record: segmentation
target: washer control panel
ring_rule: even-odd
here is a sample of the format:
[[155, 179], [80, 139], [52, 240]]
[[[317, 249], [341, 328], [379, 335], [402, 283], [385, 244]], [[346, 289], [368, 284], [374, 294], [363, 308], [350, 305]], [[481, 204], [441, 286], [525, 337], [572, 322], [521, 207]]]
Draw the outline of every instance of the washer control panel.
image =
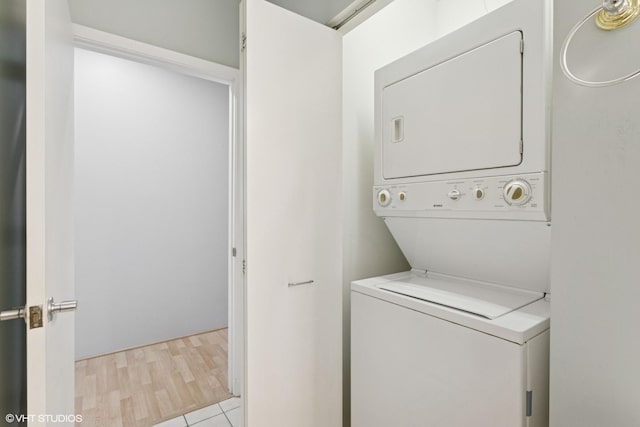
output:
[[442, 181], [391, 185], [374, 187], [374, 211], [380, 216], [408, 216], [493, 219], [515, 219], [549, 221], [548, 175], [544, 172], [531, 174], [466, 179], [451, 181]]

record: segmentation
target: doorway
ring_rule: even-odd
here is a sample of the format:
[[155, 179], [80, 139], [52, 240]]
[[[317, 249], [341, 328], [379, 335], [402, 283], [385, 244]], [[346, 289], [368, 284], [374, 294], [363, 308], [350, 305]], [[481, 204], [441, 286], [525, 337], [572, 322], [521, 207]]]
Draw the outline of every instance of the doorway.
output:
[[[238, 155], [235, 144], [237, 79], [233, 69], [88, 29], [75, 28], [80, 47], [76, 49], [76, 174], [75, 178], [76, 234], [76, 292], [79, 303], [76, 327], [76, 406], [90, 425], [91, 409], [103, 405], [97, 415], [104, 420], [118, 403], [123, 425], [151, 425], [240, 394], [239, 383], [241, 330], [236, 323], [236, 284], [242, 285], [242, 277], [238, 277], [237, 258], [242, 251], [241, 222], [235, 221], [238, 216]], [[106, 394], [89, 396], [102, 385]]]

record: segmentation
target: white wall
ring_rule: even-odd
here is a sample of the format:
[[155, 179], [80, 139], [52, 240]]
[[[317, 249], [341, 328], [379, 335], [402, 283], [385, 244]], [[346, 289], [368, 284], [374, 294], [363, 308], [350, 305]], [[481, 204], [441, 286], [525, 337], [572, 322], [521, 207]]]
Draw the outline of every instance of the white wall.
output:
[[512, 0], [435, 0], [437, 5], [436, 30], [438, 38], [477, 19], [487, 13], [501, 6], [510, 2]]
[[[564, 78], [556, 63], [554, 75], [552, 204], [553, 215], [551, 285], [552, 289], [551, 368], [551, 427], [599, 427], [603, 426], [630, 427], [640, 425], [640, 414], [638, 410], [640, 373], [640, 344], [638, 329], [640, 322], [640, 280], [638, 274], [640, 255], [639, 199], [636, 195], [640, 181], [640, 120], [638, 113], [640, 94], [640, 78], [611, 88], [591, 89], [575, 85]], [[629, 28], [612, 32], [600, 32], [590, 23], [570, 52], [570, 61], [576, 73], [590, 73], [593, 78], [611, 77], [640, 67], [637, 47], [627, 49], [640, 38], [640, 22], [635, 22]], [[570, 28], [599, 4], [599, 0], [563, 0], [555, 2], [555, 59], [559, 56], [560, 45]], [[582, 43], [589, 34], [593, 35], [589, 43]], [[598, 48], [595, 43], [602, 43], [607, 49]]]
[[229, 66], [238, 68], [239, 26], [239, 0], [80, 0], [68, 0], [73, 22], [132, 39]]
[[228, 87], [138, 63], [88, 51], [77, 49], [75, 82], [76, 104], [76, 174], [75, 178], [76, 234], [77, 337], [76, 356], [81, 358], [227, 326], [228, 134]]
[[374, 215], [372, 198], [374, 151], [374, 71], [415, 50], [496, 8], [509, 1], [502, 0], [467, 0], [396, 0], [343, 37], [343, 163], [345, 172], [343, 185], [344, 211], [344, 283], [343, 287], [344, 339], [344, 394], [345, 400], [344, 425], [349, 426], [350, 364], [350, 281], [405, 270], [410, 268], [382, 220]]

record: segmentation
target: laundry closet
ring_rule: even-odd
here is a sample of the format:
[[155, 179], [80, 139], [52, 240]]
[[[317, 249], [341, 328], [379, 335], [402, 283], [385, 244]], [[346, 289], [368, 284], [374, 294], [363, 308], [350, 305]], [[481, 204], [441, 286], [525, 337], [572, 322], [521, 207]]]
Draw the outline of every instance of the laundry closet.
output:
[[[468, 378], [440, 377], [446, 397], [463, 390], [456, 407], [437, 408], [431, 416], [442, 416], [445, 408], [462, 420], [471, 413], [503, 409], [508, 421], [546, 423], [545, 390], [551, 388], [550, 417], [570, 422], [579, 395], [596, 396], [609, 403], [599, 382], [617, 389], [591, 356], [586, 356], [591, 392], [581, 389], [572, 360], [583, 360], [590, 334], [585, 311], [571, 304], [571, 297], [580, 299], [625, 341], [603, 331], [609, 341], [639, 354], [627, 329], [616, 327], [612, 307], [628, 307], [608, 292], [611, 307], [596, 309], [594, 295], [609, 287], [598, 280], [600, 268], [616, 276], [619, 290], [633, 302], [632, 277], [619, 256], [613, 264], [624, 267], [616, 271], [606, 266], [606, 256], [591, 256], [589, 234], [593, 228], [612, 251], [637, 251], [603, 230], [610, 226], [595, 221], [603, 209], [588, 202], [593, 196], [603, 203], [609, 194], [615, 207], [637, 202], [622, 202], [620, 187], [629, 188], [622, 175], [638, 176], [611, 159], [609, 166], [621, 179], [607, 192], [581, 165], [582, 159], [593, 150], [610, 159], [613, 147], [597, 142], [579, 127], [592, 127], [634, 153], [633, 134], [635, 119], [610, 113], [594, 117], [599, 93], [613, 105], [637, 92], [637, 82], [598, 92], [569, 83], [558, 67], [558, 56], [567, 33], [601, 3], [522, 1], [529, 8], [512, 22], [515, 3], [456, 1], [424, 2], [395, 1], [343, 36], [340, 44], [329, 32], [257, 2], [246, 2], [247, 203], [268, 207], [247, 217], [248, 287], [248, 345], [260, 351], [248, 357], [248, 419], [269, 419], [282, 410], [291, 414], [291, 426], [314, 420], [319, 425], [338, 425], [333, 415], [341, 401], [328, 397], [341, 390], [331, 370], [339, 365], [340, 351], [333, 346], [341, 340], [345, 424], [384, 414], [384, 405], [396, 409], [397, 419], [383, 418], [389, 426], [424, 415], [425, 401], [411, 394], [414, 388], [401, 386], [429, 375], [414, 361], [433, 348], [430, 338], [446, 346], [444, 328], [416, 340], [411, 320], [394, 318], [399, 313], [451, 326], [451, 337], [469, 333], [469, 341], [453, 340], [461, 359], [453, 359], [453, 349], [440, 355], [444, 370], [476, 362]], [[587, 24], [569, 52], [576, 73], [610, 74], [611, 79], [639, 69], [624, 49], [637, 25], [614, 33]], [[488, 380], [464, 343], [484, 337], [513, 350], [508, 376], [515, 379], [497, 405], [481, 408]], [[440, 131], [428, 117], [417, 124], [414, 112], [431, 111], [457, 141], [444, 147], [444, 159], [411, 145], [412, 138], [430, 137]], [[252, 381], [251, 373], [268, 367], [295, 373], [314, 371], [315, 375], [286, 377], [284, 392], [268, 401], [250, 399], [268, 392], [268, 380]], [[476, 100], [486, 107], [473, 116], [471, 103], [459, 102], [460, 113], [447, 114], [470, 86], [458, 77], [465, 76], [483, 84]], [[365, 313], [359, 321], [352, 297], [392, 312], [379, 325]], [[433, 85], [443, 104], [416, 95], [417, 81], [442, 73]], [[612, 67], [605, 67], [587, 46], [597, 42]], [[401, 110], [393, 98], [406, 96], [419, 108]], [[335, 301], [342, 301], [343, 331], [337, 330]], [[564, 309], [553, 312], [554, 281]], [[350, 284], [356, 280], [400, 271], [404, 274]], [[554, 84], [563, 87], [563, 99], [549, 99]], [[342, 88], [342, 104], [329, 100], [337, 85]], [[573, 119], [572, 109], [591, 118], [585, 124]], [[553, 376], [554, 371], [573, 384], [568, 390]], [[369, 400], [383, 381], [381, 393], [390, 399]], [[553, 150], [553, 168], [562, 168], [560, 181], [551, 179]], [[383, 354], [389, 354], [383, 372], [371, 370], [379, 366]], [[342, 228], [342, 246], [336, 242], [335, 225]], [[560, 144], [551, 145], [553, 133], [563, 134]], [[485, 359], [496, 362], [501, 355], [488, 351]], [[559, 121], [552, 102], [564, 105]], [[576, 343], [566, 325], [571, 324], [581, 341]], [[588, 211], [591, 221], [571, 222]], [[338, 279], [342, 268], [342, 290], [329, 283]], [[552, 251], [553, 240], [562, 242], [562, 251]], [[578, 281], [571, 271], [590, 271]], [[551, 318], [562, 332], [555, 340]], [[595, 196], [580, 180], [600, 189]], [[400, 58], [424, 47], [423, 55]], [[282, 352], [267, 345], [274, 341], [283, 345]], [[330, 142], [341, 133], [342, 147]], [[589, 293], [580, 292], [581, 283], [588, 283]], [[578, 254], [592, 261], [582, 266]], [[632, 382], [626, 381], [620, 388], [629, 391]], [[278, 27], [278, 34], [271, 34], [267, 26]], [[614, 361], [597, 349], [603, 360]], [[581, 146], [577, 134], [590, 145]], [[551, 342], [550, 360], [544, 357]], [[395, 368], [405, 376], [389, 374]], [[386, 325], [385, 334], [374, 327]], [[550, 386], [544, 384], [550, 369]]]
[[352, 282], [351, 304], [352, 420], [353, 426], [426, 425], [505, 427], [509, 426], [548, 426], [549, 331], [550, 325], [549, 277], [551, 224], [549, 188], [550, 110], [550, 3], [516, 0], [452, 33], [378, 70], [375, 76], [375, 169], [372, 208], [385, 222], [412, 267], [409, 272]]

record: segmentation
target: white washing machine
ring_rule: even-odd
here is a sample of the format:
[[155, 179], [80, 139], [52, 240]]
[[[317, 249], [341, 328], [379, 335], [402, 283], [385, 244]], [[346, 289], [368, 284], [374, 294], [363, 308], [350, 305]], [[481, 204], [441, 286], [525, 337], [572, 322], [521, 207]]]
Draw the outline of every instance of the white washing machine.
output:
[[382, 217], [412, 267], [412, 271], [353, 282], [351, 295], [352, 351], [352, 427], [548, 427], [549, 291], [550, 208], [549, 199], [549, 117], [551, 50], [551, 2], [544, 0], [516, 0], [376, 72], [376, 144], [373, 198], [375, 213]]
[[[416, 271], [353, 282], [351, 296], [352, 350], [352, 426], [357, 427], [464, 427], [548, 426], [548, 412], [549, 304], [542, 295], [534, 292], [518, 292], [511, 289], [428, 276]], [[427, 302], [420, 298], [437, 299], [441, 303]]]

